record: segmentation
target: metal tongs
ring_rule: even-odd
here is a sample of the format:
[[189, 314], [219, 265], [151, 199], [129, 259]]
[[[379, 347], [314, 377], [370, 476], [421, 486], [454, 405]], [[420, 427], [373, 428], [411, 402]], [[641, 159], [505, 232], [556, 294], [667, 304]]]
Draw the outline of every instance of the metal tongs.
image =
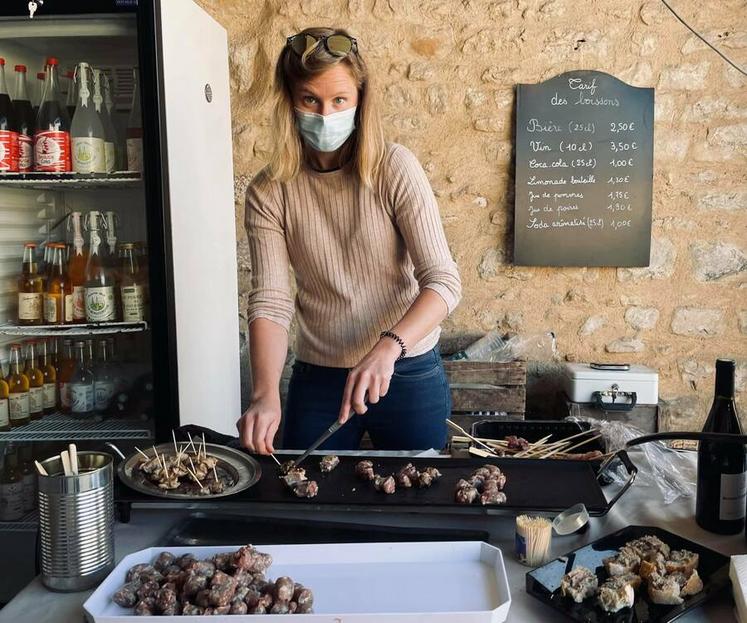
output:
[[346, 422], [341, 422], [337, 420], [329, 427], [324, 432], [300, 457], [292, 462], [293, 467], [298, 467], [302, 461], [303, 461], [330, 437], [355, 415], [355, 411], [352, 411]]

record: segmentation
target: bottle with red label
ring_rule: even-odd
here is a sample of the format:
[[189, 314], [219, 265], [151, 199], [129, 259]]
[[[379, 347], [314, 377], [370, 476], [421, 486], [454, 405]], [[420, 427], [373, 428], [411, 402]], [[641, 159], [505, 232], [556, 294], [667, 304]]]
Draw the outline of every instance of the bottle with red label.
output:
[[34, 140], [34, 170], [41, 172], [65, 172], [71, 170], [71, 158], [70, 121], [67, 110], [61, 103], [57, 72], [58, 60], [51, 56], [47, 61], [45, 85], [43, 98], [37, 118]]
[[13, 107], [8, 90], [5, 75], [5, 59], [0, 57], [0, 172], [18, 172], [18, 134], [16, 130], [15, 117]]
[[27, 69], [25, 65], [15, 65], [16, 76], [15, 97], [13, 102], [19, 145], [19, 153], [18, 172], [31, 172], [33, 168], [33, 138], [35, 126], [35, 118], [29, 96], [26, 77]]

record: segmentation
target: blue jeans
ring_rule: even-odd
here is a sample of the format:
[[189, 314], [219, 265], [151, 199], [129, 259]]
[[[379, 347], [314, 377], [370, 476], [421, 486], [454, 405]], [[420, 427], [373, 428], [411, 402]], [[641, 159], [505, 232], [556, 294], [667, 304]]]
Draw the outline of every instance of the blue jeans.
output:
[[[369, 404], [367, 413], [361, 416], [356, 415], [320, 447], [326, 450], [358, 450], [364, 431], [368, 433], [375, 448], [381, 450], [440, 449], [446, 445], [447, 433], [445, 420], [450, 416], [451, 404], [450, 391], [438, 348], [436, 347], [426, 353], [397, 361], [387, 394], [376, 404]], [[285, 409], [283, 447], [289, 449], [307, 449], [338, 417], [349, 369], [327, 367], [296, 361], [293, 367]]]

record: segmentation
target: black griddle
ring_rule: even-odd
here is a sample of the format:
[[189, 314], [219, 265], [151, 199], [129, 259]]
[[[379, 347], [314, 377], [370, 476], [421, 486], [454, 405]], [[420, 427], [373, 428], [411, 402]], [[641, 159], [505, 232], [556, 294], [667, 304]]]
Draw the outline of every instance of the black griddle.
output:
[[[450, 512], [462, 514], [511, 513], [532, 511], [558, 513], [582, 501], [592, 516], [604, 516], [632, 484], [637, 470], [622, 450], [618, 455], [629, 475], [626, 483], [611, 500], [607, 501], [594, 469], [587, 462], [559, 460], [555, 461], [539, 461], [530, 459], [432, 458], [342, 456], [338, 466], [331, 474], [322, 474], [319, 469], [320, 456], [312, 455], [303, 464], [309, 478], [318, 481], [320, 493], [313, 499], [296, 498], [279, 480], [277, 465], [268, 457], [256, 457], [262, 468], [262, 478], [256, 485], [235, 495], [212, 501], [223, 506], [234, 503], [264, 505], [290, 504], [295, 507], [402, 512]], [[394, 495], [388, 495], [375, 490], [372, 483], [359, 480], [354, 473], [354, 464], [363, 459], [373, 460], [375, 472], [384, 475], [394, 474], [409, 461], [420, 469], [430, 466], [436, 466], [444, 476], [429, 488], [398, 489]], [[507, 476], [505, 491], [508, 502], [504, 505], [458, 504], [454, 501], [455, 485], [460, 478], [466, 478], [476, 469], [486, 463], [497, 465]], [[163, 503], [163, 499], [156, 499], [130, 489], [120, 482], [114, 494], [118, 502], [128, 503], [153, 501]], [[192, 509], [212, 500], [192, 500]], [[287, 460], [292, 455], [283, 455], [282, 459]]]

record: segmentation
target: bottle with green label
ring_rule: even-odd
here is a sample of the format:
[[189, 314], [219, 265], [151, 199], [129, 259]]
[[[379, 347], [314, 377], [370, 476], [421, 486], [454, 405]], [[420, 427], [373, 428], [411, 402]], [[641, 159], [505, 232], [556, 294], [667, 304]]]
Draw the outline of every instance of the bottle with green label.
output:
[[88, 322], [111, 322], [116, 320], [115, 283], [104, 256], [105, 250], [103, 246], [100, 232], [103, 216], [99, 211], [93, 211], [87, 214], [87, 222], [90, 235], [89, 253], [85, 271], [85, 302], [86, 318]]
[[105, 132], [99, 115], [96, 111], [93, 99], [95, 87], [91, 68], [88, 63], [83, 62], [77, 65], [75, 74], [76, 84], [78, 88], [78, 100], [71, 126], [72, 154], [72, 168], [74, 172], [83, 173], [106, 173]]
[[85, 341], [75, 341], [76, 361], [76, 365], [75, 370], [69, 382], [69, 388], [71, 404], [71, 416], [77, 418], [92, 418], [95, 414], [95, 384], [93, 372], [89, 369], [86, 355], [87, 345]]
[[11, 427], [21, 426], [29, 423], [30, 419], [30, 415], [29, 392], [30, 386], [28, 377], [22, 372], [21, 363], [21, 344], [13, 344], [10, 346], [9, 373], [6, 379], [9, 389], [9, 417]]

